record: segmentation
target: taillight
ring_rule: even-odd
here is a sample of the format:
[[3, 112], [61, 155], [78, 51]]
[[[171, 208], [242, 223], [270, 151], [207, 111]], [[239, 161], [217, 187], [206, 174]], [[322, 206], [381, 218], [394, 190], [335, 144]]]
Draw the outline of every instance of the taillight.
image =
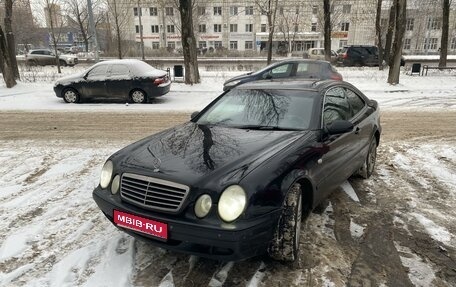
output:
[[343, 59], [347, 59], [348, 57], [347, 53], [343, 53], [342, 56]]
[[154, 80], [154, 84], [158, 86], [159, 85], [166, 82], [166, 79], [164, 78], [158, 78]]
[[342, 75], [341, 75], [338, 73], [333, 73], [330, 75], [330, 79], [335, 80], [341, 81], [343, 80]]

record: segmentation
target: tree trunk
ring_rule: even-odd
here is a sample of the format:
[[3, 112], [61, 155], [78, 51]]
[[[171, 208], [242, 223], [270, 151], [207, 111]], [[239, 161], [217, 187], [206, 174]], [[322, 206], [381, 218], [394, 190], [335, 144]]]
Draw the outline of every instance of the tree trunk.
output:
[[12, 0], [5, 0], [5, 11], [4, 26], [5, 30], [4, 32], [6, 35], [6, 43], [10, 60], [11, 69], [13, 70], [14, 78], [16, 79], [20, 79], [20, 78], [16, 57], [16, 46], [15, 39], [12, 28], [12, 18], [13, 10], [12, 6], [13, 2]]
[[192, 84], [199, 83], [200, 81], [197, 58], [197, 48], [193, 28], [192, 5], [192, 0], [179, 0], [179, 8], [181, 19], [182, 27], [181, 32], [181, 36], [183, 49], [185, 72], [185, 84]]
[[88, 42], [88, 38], [85, 27], [84, 26], [84, 22], [82, 18], [81, 19], [81, 14], [82, 14], [79, 9], [78, 3], [76, 3], [76, 12], [79, 29], [84, 40], [85, 50], [85, 52], [88, 52], [89, 46]]
[[54, 47], [55, 59], [57, 67], [58, 72], [60, 75], [61, 71], [60, 63], [59, 59], [57, 47], [58, 42], [56, 37], [55, 34], [55, 24], [58, 24], [53, 22], [53, 17], [52, 12], [55, 12], [55, 10], [51, 9], [51, 4], [50, 6], [49, 0], [47, 0], [47, 8], [49, 12], [49, 20], [52, 38], [52, 40]]
[[446, 67], [447, 61], [448, 44], [449, 24], [450, 1], [451, 0], [443, 0], [443, 6], [442, 33], [440, 49], [440, 52], [439, 67]]
[[383, 70], [383, 51], [381, 22], [381, 16], [382, 0], [377, 0], [376, 22], [375, 24], [376, 30], [377, 42], [378, 52], [378, 56], [379, 70]]
[[406, 0], [395, 0], [396, 11], [395, 32], [393, 48], [393, 53], [391, 58], [392, 60], [392, 65], [390, 66], [388, 78], [387, 82], [390, 84], [399, 84], [400, 68], [400, 63], [402, 55], [403, 40], [405, 32], [406, 12]]
[[0, 24], [0, 69], [2, 72], [3, 77], [7, 88], [10, 88], [15, 86], [16, 85], [16, 81], [14, 77], [14, 73], [11, 66], [9, 52], [6, 43], [6, 38], [1, 26]]
[[121, 37], [119, 20], [119, 16], [117, 10], [117, 5], [116, 0], [113, 1], [114, 7], [114, 13], [115, 27], [117, 40], [117, 44], [118, 58], [121, 59], [122, 59], [122, 52]]
[[386, 37], [386, 40], [384, 52], [384, 59], [386, 63], [390, 66], [391, 65], [390, 56], [392, 43], [394, 31], [395, 23], [395, 19], [396, 9], [394, 5], [392, 5], [390, 9], [390, 12], [388, 24], [388, 29]]
[[272, 58], [272, 49], [273, 37], [275, 29], [275, 24], [278, 1], [279, 0], [275, 0], [273, 5], [273, 0], [269, 0], [268, 3], [268, 7], [267, 16], [269, 28], [268, 41], [268, 46], [267, 65], [271, 64]]
[[323, 3], [324, 23], [324, 40], [325, 60], [327, 61], [331, 61], [331, 20], [330, 13], [331, 15], [330, 8], [330, 0], [324, 0]]

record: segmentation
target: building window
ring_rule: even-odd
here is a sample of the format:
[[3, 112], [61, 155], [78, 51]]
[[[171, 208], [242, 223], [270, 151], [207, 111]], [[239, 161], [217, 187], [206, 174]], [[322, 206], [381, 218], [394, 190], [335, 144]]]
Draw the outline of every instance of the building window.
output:
[[230, 50], [237, 50], [238, 48], [238, 42], [236, 41], [230, 41]]
[[245, 15], [253, 15], [253, 6], [246, 6], [245, 9]]
[[236, 6], [231, 6], [230, 9], [230, 15], [233, 16], [238, 15], [238, 7]]
[[410, 38], [406, 38], [405, 40], [404, 38], [404, 44], [403, 49], [406, 50], [410, 50], [411, 44], [411, 40]]
[[213, 7], [214, 15], [219, 16], [223, 15], [222, 14], [222, 7]]
[[156, 50], [160, 48], [160, 43], [158, 42], [152, 42], [152, 49]]
[[260, 29], [261, 32], [266, 32], [267, 30], [267, 24], [261, 24]]
[[294, 26], [294, 31], [296, 34], [299, 30], [299, 26], [300, 25], [296, 24]]
[[453, 39], [452, 37], [450, 48], [452, 50], [456, 50], [456, 37], [454, 37]]
[[347, 22], [343, 22], [342, 24], [341, 22], [341, 31], [349, 31], [349, 24], [351, 24]]
[[437, 48], [437, 43], [438, 39], [436, 38], [427, 38], [429, 39], [425, 39], [424, 46], [424, 50], [436, 50]]
[[171, 49], [175, 49], [176, 45], [174, 41], [168, 41], [167, 43], [167, 47]]
[[351, 13], [351, 6], [350, 4], [346, 4], [344, 5], [343, 6], [342, 12], [345, 14], [347, 14]]
[[170, 33], [175, 33], [175, 26], [173, 25], [167, 25], [167, 32]]
[[245, 50], [253, 50], [253, 41], [245, 41]]
[[[135, 27], [136, 33], [140, 33], [140, 30], [139, 25], [135, 25]], [[143, 31], [143, 27], [141, 24], [141, 33]]]
[[314, 5], [316, 6], [312, 6], [312, 14], [316, 15], [318, 12], [318, 6]]
[[381, 27], [386, 29], [388, 25], [388, 19], [386, 18], [381, 18], [380, 23], [380, 25]]
[[149, 8], [150, 16], [157, 16], [158, 14], [158, 12], [157, 7], [151, 7]]
[[230, 31], [231, 33], [235, 33], [238, 32], [238, 28], [237, 24], [230, 24]]
[[159, 26], [157, 25], [151, 25], [151, 32], [154, 33], [159, 33]]
[[200, 24], [198, 27], [198, 32], [201, 33], [206, 33], [206, 25], [204, 24]]
[[312, 32], [316, 32], [317, 30], [317, 24], [318, 23], [315, 22], [311, 23], [311, 30]]
[[253, 32], [253, 24], [246, 24], [245, 27], [245, 32]]
[[414, 25], [414, 18], [407, 18], [406, 21], [406, 30], [409, 31], [413, 31]]
[[199, 48], [206, 48], [207, 46], [206, 41], [199, 41], [198, 45], [199, 43], [198, 47], [199, 45]]
[[282, 15], [284, 14], [284, 7], [279, 7], [279, 14]]
[[342, 47], [347, 46], [348, 42], [348, 40], [340, 40], [339, 43], [339, 48], [344, 48]]
[[174, 11], [173, 7], [165, 7], [165, 15], [168, 16], [174, 16]]
[[436, 18], [429, 17], [428, 20], [427, 25], [427, 29], [430, 30], [440, 30], [441, 26], [441, 22], [440, 19]]
[[197, 11], [198, 11], [198, 15], [202, 16], [206, 14], [206, 10], [204, 6], [198, 6]]
[[[135, 7], [133, 8], [134, 12], [134, 16], [138, 16], [138, 13], [141, 17], [142, 15], [142, 10], [140, 7], [138, 11], [138, 7]], [[139, 14], [138, 12], [139, 10]]]
[[221, 48], [222, 46], [222, 41], [214, 41], [214, 48]]
[[214, 24], [214, 32], [218, 32], [218, 33], [222, 32], [222, 25], [220, 24]]

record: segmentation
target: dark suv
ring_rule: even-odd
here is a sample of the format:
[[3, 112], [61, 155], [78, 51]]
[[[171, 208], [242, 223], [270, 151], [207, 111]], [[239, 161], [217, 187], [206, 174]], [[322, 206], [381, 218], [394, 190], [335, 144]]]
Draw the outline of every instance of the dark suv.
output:
[[376, 46], [364, 45], [352, 45], [350, 46], [346, 46], [339, 52], [337, 60], [337, 65], [344, 66], [378, 66], [378, 49]]

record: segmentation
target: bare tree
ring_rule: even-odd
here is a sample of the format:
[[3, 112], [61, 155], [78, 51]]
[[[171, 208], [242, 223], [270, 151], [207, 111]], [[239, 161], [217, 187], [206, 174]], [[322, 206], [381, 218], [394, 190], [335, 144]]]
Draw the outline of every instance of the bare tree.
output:
[[199, 83], [200, 81], [197, 58], [197, 49], [196, 42], [193, 30], [193, 11], [192, 0], [179, 0], [179, 10], [181, 18], [182, 28], [181, 35], [183, 50], [185, 70], [186, 70], [185, 77], [185, 84], [192, 84]]
[[450, 1], [451, 0], [442, 0], [443, 19], [442, 20], [442, 34], [441, 39], [440, 52], [439, 67], [446, 67], [447, 61], [448, 44], [449, 24]]
[[287, 49], [289, 56], [293, 52], [295, 47], [294, 43], [299, 30], [299, 28], [302, 24], [303, 17], [299, 10], [299, 6], [293, 7], [290, 6], [285, 8], [283, 12], [278, 19], [279, 24], [278, 27], [278, 31], [282, 33], [284, 41], [287, 43]]
[[130, 11], [132, 6], [130, 2], [125, 0], [119, 1], [121, 0], [107, 0], [107, 5], [109, 16], [111, 19], [114, 30], [115, 36], [117, 54], [119, 59], [122, 59], [124, 51], [122, 49], [122, 43], [125, 37], [125, 34], [129, 31], [128, 22], [130, 15]]
[[63, 22], [63, 18], [60, 11], [60, 4], [59, 0], [44, 0], [44, 4], [45, 16], [47, 18], [48, 24], [49, 33], [51, 37], [51, 41], [54, 49], [55, 61], [57, 67], [58, 73], [61, 73], [61, 69], [59, 57], [58, 46], [60, 39], [61, 34], [64, 23]]
[[325, 60], [327, 61], [331, 61], [331, 17], [330, 4], [330, 0], [323, 0], [323, 4], [324, 22], [324, 40]]
[[392, 5], [390, 9], [389, 17], [388, 21], [388, 25], [385, 44], [384, 53], [383, 52], [384, 59], [389, 66], [391, 66], [391, 51], [396, 20], [396, 6]]
[[2, 71], [2, 74], [7, 88], [10, 88], [16, 85], [16, 81], [14, 77], [14, 72], [11, 65], [10, 60], [9, 51], [7, 47], [6, 38], [2, 28], [0, 24], [0, 71]]
[[84, 42], [85, 50], [87, 52], [88, 52], [89, 46], [88, 25], [88, 24], [87, 1], [83, 0], [69, 0], [68, 3], [69, 16], [77, 23], [79, 31], [80, 32]]
[[271, 62], [272, 58], [272, 47], [273, 37], [275, 29], [277, 11], [278, 7], [278, 0], [255, 0], [255, 4], [256, 4], [261, 13], [266, 14], [268, 23], [268, 47], [267, 62], [268, 66]]
[[381, 20], [381, 16], [382, 0], [377, 0], [376, 19], [375, 25], [376, 31], [376, 44], [378, 48], [378, 52], [379, 70], [383, 70], [383, 50], [382, 37]]
[[387, 82], [390, 84], [399, 84], [400, 68], [400, 63], [402, 55], [403, 40], [405, 31], [406, 13], [406, 8], [407, 0], [395, 0], [394, 4], [396, 12], [395, 23], [396, 23], [395, 28], [394, 42], [393, 46], [392, 55], [392, 64], [389, 69], [389, 73]]
[[4, 26], [6, 37], [6, 47], [9, 53], [8, 54], [10, 59], [9, 62], [15, 79], [20, 79], [20, 77], [16, 57], [16, 46], [15, 39], [12, 27], [13, 9], [13, 0], [5, 0], [5, 9]]

